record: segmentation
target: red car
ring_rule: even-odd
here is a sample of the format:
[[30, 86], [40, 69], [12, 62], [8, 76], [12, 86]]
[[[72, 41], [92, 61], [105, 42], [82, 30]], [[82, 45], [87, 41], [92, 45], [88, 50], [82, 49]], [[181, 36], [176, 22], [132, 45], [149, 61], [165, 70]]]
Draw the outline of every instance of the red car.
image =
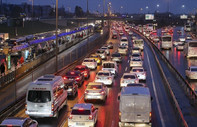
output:
[[76, 71], [80, 71], [84, 76], [87, 80], [90, 76], [90, 70], [87, 66], [81, 65], [77, 65], [79, 66], [76, 66], [74, 70]]
[[67, 72], [64, 76], [63, 74], [63, 79], [66, 80], [75, 80], [77, 82], [78, 86], [82, 86], [82, 85], [84, 81], [84, 76], [80, 71], [76, 71], [75, 70]]

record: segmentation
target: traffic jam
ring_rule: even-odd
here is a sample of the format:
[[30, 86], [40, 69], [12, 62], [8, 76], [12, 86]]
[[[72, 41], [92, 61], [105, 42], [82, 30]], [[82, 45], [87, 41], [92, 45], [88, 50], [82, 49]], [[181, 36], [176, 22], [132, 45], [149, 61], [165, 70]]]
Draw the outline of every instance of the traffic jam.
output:
[[[33, 126], [40, 126], [38, 118], [49, 117], [53, 117], [58, 118], [62, 110], [66, 105], [69, 109], [68, 116], [61, 126], [76, 127], [86, 126], [85, 127], [103, 126], [103, 124], [99, 122], [102, 116], [99, 116], [100, 107], [105, 106], [107, 99], [113, 96], [109, 94], [113, 87], [118, 87], [119, 92], [117, 93], [118, 111], [118, 120], [116, 124], [121, 127], [124, 126], [133, 126], [133, 123], [138, 124], [146, 124], [146, 126], [151, 126], [152, 114], [152, 106], [151, 108], [152, 99], [149, 88], [146, 83], [147, 76], [147, 69], [144, 65], [144, 39], [132, 31], [134, 29], [140, 32], [158, 46], [162, 49], [172, 48], [173, 44], [179, 50], [183, 50], [183, 42], [184, 38], [179, 37], [179, 42], [174, 42], [171, 35], [172, 31], [168, 29], [169, 28], [161, 30], [161, 38], [157, 33], [152, 24], [140, 25], [131, 24], [123, 22], [111, 22], [110, 39], [100, 48], [82, 60], [82, 63], [74, 67], [62, 75], [54, 75], [50, 74], [42, 76], [30, 83], [27, 89], [25, 110], [25, 114], [30, 117], [32, 127]], [[186, 71], [187, 77], [192, 78], [196, 77], [189, 71], [197, 71], [196, 67], [192, 66]], [[189, 47], [194, 47], [191, 42], [188, 46], [188, 53], [186, 54], [189, 58]], [[78, 98], [74, 105], [70, 105], [70, 101], [74, 100]], [[123, 70], [123, 62], [125, 63], [129, 66]], [[11, 124], [5, 121], [1, 123], [2, 125]], [[114, 83], [118, 80], [118, 84]], [[186, 36], [189, 40], [189, 35]]]

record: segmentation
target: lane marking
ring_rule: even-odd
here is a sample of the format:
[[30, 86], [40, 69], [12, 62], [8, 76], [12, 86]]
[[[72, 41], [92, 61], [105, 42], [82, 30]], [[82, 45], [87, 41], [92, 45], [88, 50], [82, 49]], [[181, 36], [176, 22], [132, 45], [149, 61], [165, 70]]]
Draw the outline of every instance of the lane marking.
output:
[[126, 72], [128, 68], [126, 66], [125, 70]]
[[[84, 93], [77, 102], [79, 103], [83, 98], [84, 97]], [[84, 92], [85, 92], [85, 91], [84, 90]]]
[[114, 127], [114, 121], [113, 119], [111, 126], [112, 127]]
[[155, 95], [156, 101], [157, 105], [156, 103], [159, 113], [159, 114], [161, 121], [162, 127], [165, 127], [165, 125], [163, 117], [161, 110], [160, 104], [158, 98], [158, 96], [156, 90], [155, 83], [153, 79], [153, 75], [150, 63], [149, 57], [146, 50], [145, 50], [147, 58], [148, 58], [148, 65], [150, 70], [152, 83], [153, 85], [153, 90]]

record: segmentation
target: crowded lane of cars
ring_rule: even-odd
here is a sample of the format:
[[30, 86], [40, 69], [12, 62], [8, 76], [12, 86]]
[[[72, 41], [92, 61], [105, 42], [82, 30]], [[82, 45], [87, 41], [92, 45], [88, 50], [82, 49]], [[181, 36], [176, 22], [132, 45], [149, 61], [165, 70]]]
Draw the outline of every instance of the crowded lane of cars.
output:
[[[68, 126], [72, 127], [81, 126], [89, 126], [108, 127], [112, 127], [134, 125], [129, 123], [143, 123], [148, 124], [144, 126], [151, 126], [151, 122], [155, 126], [161, 126], [162, 122], [161, 116], [157, 112], [157, 105], [161, 105], [154, 102], [152, 103], [156, 106], [151, 107], [151, 97], [156, 98], [152, 91], [147, 86], [152, 87], [152, 81], [157, 80], [150, 76], [150, 71], [153, 68], [148, 65], [144, 65], [144, 62], [147, 63], [147, 53], [146, 56], [146, 60], [144, 57], [145, 52], [138, 47], [133, 47], [133, 41], [130, 36], [129, 37], [126, 30], [121, 32], [125, 35], [119, 34], [127, 38], [128, 44], [120, 43], [119, 39], [111, 39], [112, 35], [108, 41], [110, 45], [114, 45], [112, 49], [109, 49], [110, 52], [108, 56], [106, 50], [100, 49], [91, 55], [86, 57], [81, 64], [74, 67], [69, 71], [64, 73], [64, 75], [61, 75], [67, 87], [61, 87], [63, 91], [67, 90], [68, 97], [66, 103], [67, 107], [59, 110], [59, 114], [56, 113], [55, 116], [58, 116], [58, 120], [53, 119], [49, 122], [47, 118], [35, 118], [38, 122], [40, 126], [50, 126], [52, 127], [57, 126], [61, 126], [65, 127]], [[118, 53], [118, 48], [122, 46], [128, 50], [128, 54], [122, 54]], [[175, 123], [174, 118], [171, 120], [167, 120], [168, 123]], [[138, 56], [134, 56], [131, 60], [132, 53], [138, 53]], [[129, 101], [125, 101], [128, 99], [127, 95], [130, 95]], [[143, 67], [147, 67], [150, 69], [147, 70]], [[148, 85], [146, 85], [146, 82], [148, 78]], [[140, 105], [141, 109], [138, 108]], [[154, 114], [153, 119], [152, 114]], [[27, 116], [23, 114], [23, 116]], [[129, 106], [134, 105], [136, 106]]]

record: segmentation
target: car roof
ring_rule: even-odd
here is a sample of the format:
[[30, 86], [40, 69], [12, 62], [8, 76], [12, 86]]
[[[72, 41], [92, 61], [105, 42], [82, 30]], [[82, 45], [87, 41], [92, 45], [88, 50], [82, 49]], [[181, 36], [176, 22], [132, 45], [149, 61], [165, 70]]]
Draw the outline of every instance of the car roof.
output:
[[90, 103], [81, 103], [79, 104], [75, 104], [73, 108], [71, 109], [77, 109], [81, 108], [91, 110], [92, 106], [94, 105]]
[[92, 58], [86, 58], [83, 60], [95, 60]]
[[102, 85], [104, 83], [98, 82], [89, 82], [88, 85]]
[[8, 124], [18, 125], [22, 126], [24, 122], [28, 119], [30, 118], [15, 117], [8, 117], [10, 118], [6, 118], [1, 124], [3, 125]]
[[106, 73], [110, 73], [110, 71], [105, 70], [101, 70], [97, 73], [105, 72]]
[[115, 63], [116, 65], [116, 62], [114, 61], [103, 61], [103, 65], [105, 63]]
[[131, 95], [129, 94], [142, 95], [146, 95], [150, 96], [150, 92], [148, 87], [139, 87], [135, 86], [137, 87], [123, 87], [121, 91], [121, 95], [125, 95], [123, 94], [128, 95], [128, 94]]
[[132, 67], [132, 71], [134, 69], [145, 69], [142, 67]]
[[126, 75], [137, 75], [134, 73], [124, 73], [123, 76]]

